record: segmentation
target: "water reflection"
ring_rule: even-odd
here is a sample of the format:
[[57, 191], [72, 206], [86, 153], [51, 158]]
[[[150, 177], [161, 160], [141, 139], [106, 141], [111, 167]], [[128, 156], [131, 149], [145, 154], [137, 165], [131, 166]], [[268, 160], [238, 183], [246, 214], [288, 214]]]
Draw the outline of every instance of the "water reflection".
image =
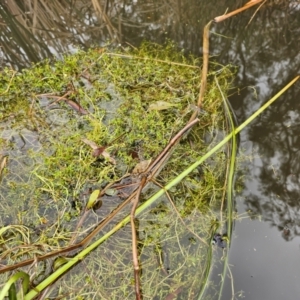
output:
[[286, 97], [273, 106], [260, 120], [253, 125], [249, 131], [249, 138], [257, 145], [260, 158], [256, 162], [256, 174], [253, 173], [253, 179], [259, 183], [258, 188], [259, 198], [256, 192], [249, 191], [245, 202], [248, 208], [256, 214], [262, 215], [264, 220], [270, 222], [273, 226], [277, 226], [280, 231], [282, 231], [284, 239], [289, 240], [300, 234], [300, 220], [299, 216], [300, 206], [300, 139], [298, 134], [300, 127], [299, 117], [300, 112], [297, 104], [300, 94], [300, 85], [296, 84], [289, 92]]

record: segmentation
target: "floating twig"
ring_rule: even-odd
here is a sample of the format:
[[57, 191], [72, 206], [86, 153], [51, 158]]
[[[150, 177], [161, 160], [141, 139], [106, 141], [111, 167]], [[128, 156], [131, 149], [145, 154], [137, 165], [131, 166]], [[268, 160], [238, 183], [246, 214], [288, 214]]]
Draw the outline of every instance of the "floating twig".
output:
[[244, 5], [244, 6], [231, 12], [221, 16], [214, 18], [214, 22], [218, 22], [216, 23], [223, 21], [228, 18], [233, 16], [243, 11], [248, 9], [253, 6], [263, 1], [264, 0], [252, 0], [248, 2]]

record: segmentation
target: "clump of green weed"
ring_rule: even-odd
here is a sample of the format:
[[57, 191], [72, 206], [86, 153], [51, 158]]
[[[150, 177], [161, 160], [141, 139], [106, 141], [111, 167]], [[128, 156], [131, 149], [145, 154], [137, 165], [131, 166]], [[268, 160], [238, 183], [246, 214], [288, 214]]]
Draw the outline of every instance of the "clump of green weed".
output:
[[[155, 158], [167, 144], [175, 133], [185, 125], [196, 108], [200, 81], [201, 61], [191, 56], [185, 56], [170, 44], [165, 47], [146, 43], [138, 49], [122, 49], [111, 52], [107, 49], [92, 49], [87, 52], [80, 51], [74, 55], [66, 56], [60, 61], [45, 61], [17, 74], [6, 68], [0, 75], [1, 125], [2, 152], [9, 156], [7, 171], [3, 179], [0, 192], [1, 208], [0, 219], [3, 224], [21, 224], [29, 227], [32, 246], [30, 255], [39, 255], [39, 244], [48, 250], [68, 245], [80, 216], [84, 210], [90, 190], [103, 188], [108, 184], [119, 179], [141, 161]], [[204, 271], [206, 246], [200, 240], [209, 241], [211, 234], [211, 223], [215, 218], [214, 209], [219, 207], [222, 198], [226, 163], [226, 156], [223, 149], [216, 156], [170, 191], [170, 195], [177, 209], [176, 213], [167, 198], [162, 199], [158, 206], [140, 217], [138, 225], [143, 276], [142, 283], [146, 299], [156, 295], [160, 298], [166, 297], [173, 290], [180, 289], [183, 294], [190, 295], [198, 291]], [[85, 261], [86, 283], [80, 291], [111, 299], [131, 298], [133, 293], [129, 231], [127, 227]], [[207, 93], [199, 116], [200, 121], [187, 136], [176, 147], [171, 158], [156, 180], [163, 185], [182, 171], [217, 142], [218, 136], [224, 134], [226, 129], [219, 92], [213, 80], [208, 83]], [[92, 225], [106, 216], [122, 199], [107, 196], [103, 201], [103, 206], [91, 216], [85, 225]], [[211, 75], [217, 75], [225, 92], [229, 88], [232, 75], [230, 69], [216, 66]], [[71, 278], [65, 277], [66, 285], [74, 284], [67, 293], [78, 293], [76, 281], [80, 278], [74, 274]], [[107, 155], [92, 156], [93, 150], [84, 140], [92, 142], [106, 151]], [[171, 277], [162, 270], [168, 268], [161, 256], [169, 256]], [[155, 190], [155, 184], [147, 190], [147, 195]], [[201, 236], [199, 241], [191, 232]], [[187, 235], [186, 225], [191, 230]], [[20, 237], [20, 244], [26, 244]], [[182, 223], [181, 216], [187, 224]]]

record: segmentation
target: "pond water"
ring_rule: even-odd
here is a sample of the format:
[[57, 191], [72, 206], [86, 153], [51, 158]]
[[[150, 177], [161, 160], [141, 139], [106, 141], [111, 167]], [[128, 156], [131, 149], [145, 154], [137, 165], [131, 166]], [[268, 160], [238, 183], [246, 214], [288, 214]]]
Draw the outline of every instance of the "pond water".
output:
[[[233, 280], [226, 278], [222, 299], [231, 299], [233, 292], [236, 298], [243, 298], [251, 300], [264, 299], [298, 299], [300, 292], [300, 193], [300, 107], [298, 102], [300, 98], [300, 82], [296, 84], [240, 134], [240, 151], [246, 155], [236, 176], [243, 178], [244, 188], [236, 193], [235, 203], [239, 218], [235, 223], [229, 257], [229, 262]], [[244, 1], [216, 1], [177, 1], [107, 1], [102, 10], [87, 3], [73, 7], [66, 0], [66, 6], [71, 13], [67, 14], [64, 8], [54, 1], [53, 18], [57, 18], [55, 25], [47, 16], [45, 10], [40, 10], [39, 19], [30, 9], [26, 12], [28, 28], [33, 26], [35, 30], [19, 32], [15, 26], [25, 26], [26, 22], [16, 14], [17, 24], [11, 16], [6, 20], [7, 26], [1, 33], [1, 57], [2, 65], [13, 65], [21, 68], [47, 57], [73, 51], [78, 47], [88, 48], [92, 45], [103, 45], [113, 38], [116, 43], [138, 45], [143, 40], [150, 40], [161, 44], [168, 38], [181, 48], [200, 56], [202, 48], [202, 34], [204, 25], [210, 20], [224, 13], [227, 9], [232, 10], [243, 5]], [[241, 123], [300, 72], [300, 1], [278, 1], [265, 1], [257, 12], [257, 6], [222, 23], [213, 25], [211, 32], [211, 53], [216, 61], [224, 65], [231, 64], [239, 67], [230, 99], [236, 115], [238, 123]], [[5, 4], [0, 4], [0, 9], [8, 13], [9, 11]]]

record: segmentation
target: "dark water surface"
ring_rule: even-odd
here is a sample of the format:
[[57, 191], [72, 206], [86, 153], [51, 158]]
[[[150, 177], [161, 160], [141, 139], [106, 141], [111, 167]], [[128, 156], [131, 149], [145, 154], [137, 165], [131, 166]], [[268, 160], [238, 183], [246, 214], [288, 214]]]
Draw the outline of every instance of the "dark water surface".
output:
[[[246, 129], [241, 134], [240, 150], [248, 156], [241, 162], [242, 168], [237, 173], [237, 177], [243, 177], [245, 187], [236, 195], [236, 203], [239, 219], [235, 224], [229, 262], [231, 267], [235, 297], [252, 300], [265, 299], [299, 299], [300, 291], [300, 106], [300, 83], [297, 83]], [[39, 20], [30, 9], [26, 12], [27, 22], [23, 23], [20, 15], [15, 13], [13, 19], [9, 6], [2, 3], [0, 7], [5, 25], [1, 24], [0, 40], [2, 44], [0, 50], [2, 66], [9, 64], [22, 67], [49, 56], [73, 51], [78, 46], [85, 48], [95, 45], [104, 45], [109, 39], [126, 46], [126, 42], [137, 46], [143, 39], [161, 43], [170, 38], [178, 46], [197, 55], [201, 55], [203, 26], [212, 18], [241, 6], [245, 1], [222, 1], [175, 1], [103, 1], [104, 12], [96, 13], [92, 4], [84, 4], [73, 7], [69, 1], [62, 1], [67, 5], [56, 9], [51, 18], [43, 9], [38, 16], [45, 16]], [[243, 121], [275, 94], [300, 72], [300, 1], [267, 1], [251, 19], [258, 6], [226, 21], [212, 26], [210, 50], [219, 63], [239, 66], [235, 86], [240, 89], [230, 98], [239, 123]], [[229, 277], [226, 281], [222, 300], [232, 299], [232, 285]], [[21, 30], [26, 25], [29, 30]]]

